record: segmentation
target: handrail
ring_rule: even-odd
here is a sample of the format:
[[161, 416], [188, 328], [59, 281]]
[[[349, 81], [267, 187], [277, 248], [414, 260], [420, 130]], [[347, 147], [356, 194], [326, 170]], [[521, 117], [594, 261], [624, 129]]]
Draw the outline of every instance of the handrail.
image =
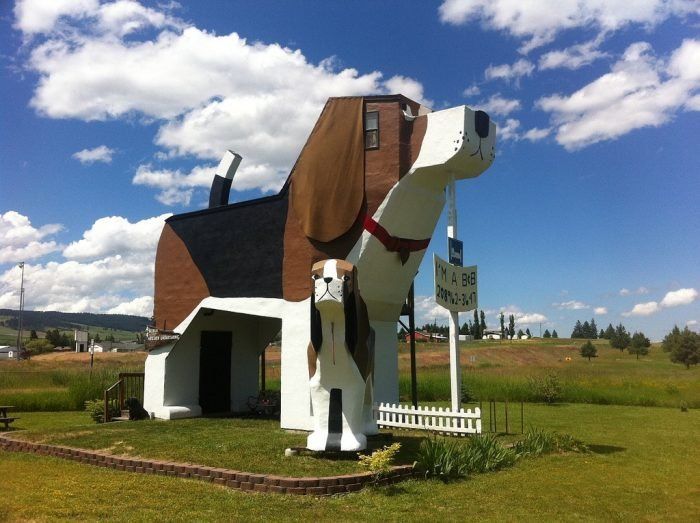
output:
[[112, 413], [116, 411], [120, 413], [125, 409], [125, 402], [126, 398], [135, 397], [143, 404], [144, 383], [145, 373], [141, 372], [124, 372], [118, 374], [119, 380], [104, 391], [104, 421], [108, 422], [112, 420]]

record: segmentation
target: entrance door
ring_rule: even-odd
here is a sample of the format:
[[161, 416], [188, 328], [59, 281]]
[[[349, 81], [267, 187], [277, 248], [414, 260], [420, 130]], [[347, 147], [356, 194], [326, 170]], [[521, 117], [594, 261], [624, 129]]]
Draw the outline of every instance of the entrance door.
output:
[[231, 363], [232, 333], [228, 331], [202, 331], [201, 336], [199, 396], [200, 405], [203, 413], [230, 412]]

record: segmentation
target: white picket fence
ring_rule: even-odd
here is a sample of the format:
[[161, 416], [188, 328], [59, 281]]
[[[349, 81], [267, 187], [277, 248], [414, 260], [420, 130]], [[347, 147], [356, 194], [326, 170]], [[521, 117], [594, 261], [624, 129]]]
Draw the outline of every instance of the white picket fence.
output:
[[473, 410], [469, 409], [456, 412], [449, 409], [437, 408], [427, 408], [380, 403], [374, 405], [375, 418], [379, 426], [415, 430], [425, 430], [446, 433], [455, 435], [478, 434], [482, 433], [481, 416], [481, 410], [477, 407]]

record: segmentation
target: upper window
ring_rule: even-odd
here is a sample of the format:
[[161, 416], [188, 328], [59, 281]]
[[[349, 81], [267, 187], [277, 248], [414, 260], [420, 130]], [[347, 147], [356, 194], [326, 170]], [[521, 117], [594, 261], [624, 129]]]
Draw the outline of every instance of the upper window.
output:
[[379, 148], [379, 114], [377, 110], [372, 112], [366, 112], [364, 121], [365, 135], [365, 149], [375, 149]]

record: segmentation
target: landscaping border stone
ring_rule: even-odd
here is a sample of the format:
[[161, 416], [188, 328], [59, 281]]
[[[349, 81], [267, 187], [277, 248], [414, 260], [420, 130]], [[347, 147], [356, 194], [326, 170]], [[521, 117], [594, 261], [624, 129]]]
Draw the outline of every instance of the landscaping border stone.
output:
[[371, 485], [385, 485], [397, 483], [408, 479], [424, 477], [410, 465], [395, 466], [380, 479], [368, 472], [322, 477], [288, 477], [271, 474], [259, 474], [205, 466], [196, 464], [169, 462], [154, 459], [134, 458], [112, 455], [103, 451], [94, 451], [63, 446], [35, 443], [12, 438], [7, 434], [0, 434], [0, 448], [6, 451], [32, 453], [71, 460], [86, 464], [134, 473], [166, 475], [215, 483], [238, 491], [299, 495], [325, 496], [355, 492]]

